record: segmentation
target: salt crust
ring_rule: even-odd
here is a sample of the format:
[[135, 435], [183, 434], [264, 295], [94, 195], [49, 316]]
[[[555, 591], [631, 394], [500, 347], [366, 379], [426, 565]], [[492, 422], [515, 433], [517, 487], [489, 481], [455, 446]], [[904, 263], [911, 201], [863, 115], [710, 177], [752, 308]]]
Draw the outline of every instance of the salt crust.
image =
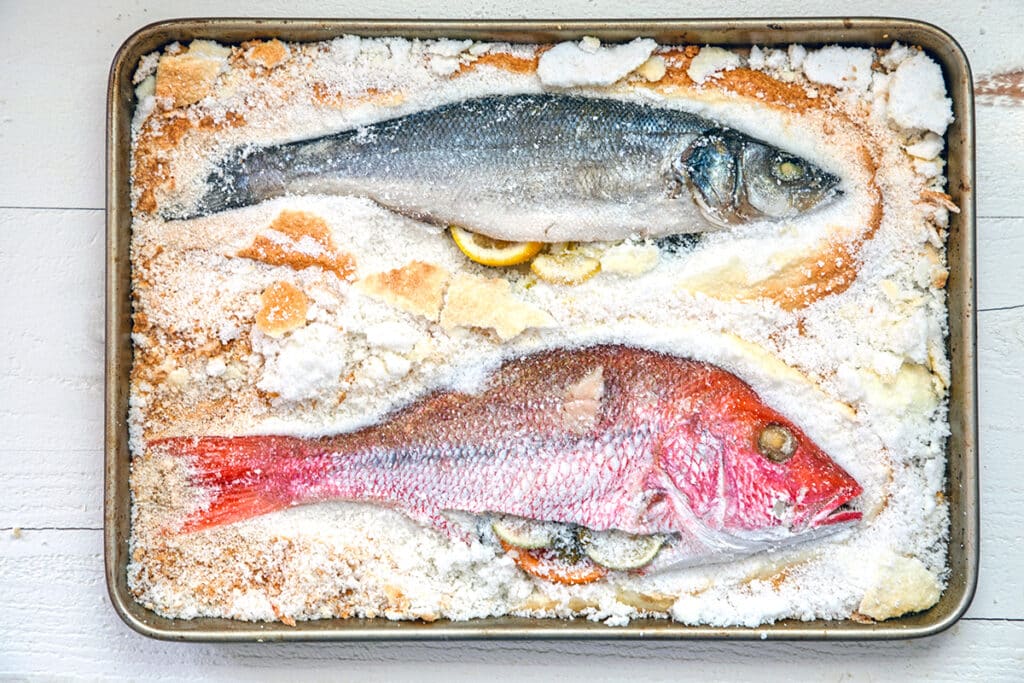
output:
[[[678, 284], [756, 253], [744, 267], [765, 269], [818, 238], [821, 224], [854, 225], [863, 220], [863, 189], [847, 150], [793, 122], [790, 116], [735, 97], [660, 104], [690, 108], [785, 147], [843, 175], [847, 196], [820, 213], [780, 225], [755, 224], [705, 238], [692, 252], [660, 258], [654, 267], [627, 274], [602, 274], [575, 288], [546, 285], [518, 272], [503, 273], [513, 293], [550, 315], [558, 326], [529, 331], [504, 344], [484, 330], [450, 329], [370, 297], [328, 271], [313, 266], [299, 271], [235, 257], [284, 210], [304, 210], [323, 217], [337, 242], [355, 255], [359, 277], [402, 267], [414, 258], [457, 273], [494, 278], [495, 271], [467, 263], [444, 235], [357, 198], [290, 197], [187, 223], [138, 214], [132, 227], [137, 321], [130, 418], [134, 503], [130, 586], [141, 603], [167, 616], [284, 620], [347, 616], [462, 619], [512, 613], [551, 617], [583, 613], [616, 626], [637, 615], [636, 596], [673, 596], [670, 617], [686, 623], [753, 626], [783, 618], [842, 618], [874, 599], [879, 615], [894, 616], [893, 597], [879, 594], [879, 575], [944, 584], [947, 510], [942, 498], [946, 425], [945, 292], [934, 287], [945, 210], [915, 202], [916, 189], [942, 190], [942, 174], [922, 175], [909, 155], [931, 158], [937, 142], [918, 129], [943, 130], [936, 104], [916, 111], [905, 98], [918, 91], [935, 95], [935, 73], [922, 54], [897, 44], [877, 55], [879, 72], [861, 87], [860, 51], [752, 49], [746, 65], [816, 92], [810, 74], [851, 94], [836, 94], [831, 110], [858, 118], [869, 132], [887, 210], [877, 233], [862, 249], [860, 277], [847, 291], [791, 313], [763, 301], [722, 301]], [[841, 538], [720, 565], [636, 577], [614, 574], [610, 581], [572, 588], [530, 580], [484, 538], [470, 546], [450, 542], [393, 511], [355, 503], [328, 503], [271, 514], [247, 522], [182, 537], [161, 532], [203, 500], [186, 482], [184, 464], [146, 452], [146, 440], [175, 434], [252, 433], [326, 434], [366, 425], [435, 386], [473, 390], [503, 358], [543, 348], [569, 346], [612, 340], [708, 360], [742, 376], [770, 404], [789, 416], [864, 485], [865, 523]], [[481, 67], [452, 80], [449, 76], [487, 53], [530, 58], [531, 47], [348, 37], [320, 45], [291, 45], [278, 82], [320, 83], [351, 105], [336, 107], [297, 97], [235, 66], [218, 75], [213, 94], [192, 111], [219, 121], [230, 111], [244, 110], [247, 125], [185, 139], [170, 155], [177, 189], [161, 199], [188, 203], [202, 191], [209, 158], [234, 145], [304, 138], [488, 92], [536, 92], [544, 86], [537, 76]], [[276, 340], [253, 328], [261, 292], [278, 280], [289, 281], [309, 296], [308, 324]], [[590, 82], [614, 60], [572, 61], [606, 53], [591, 41], [569, 47], [552, 83]], [[651, 56], [645, 45], [605, 75], [615, 82]], [[136, 110], [137, 133], [156, 109], [151, 95]], [[617, 84], [614, 95], [650, 101], [652, 92]], [[369, 91], [402, 94], [378, 104], [359, 101]], [[143, 79], [155, 66], [151, 57], [139, 66]]]

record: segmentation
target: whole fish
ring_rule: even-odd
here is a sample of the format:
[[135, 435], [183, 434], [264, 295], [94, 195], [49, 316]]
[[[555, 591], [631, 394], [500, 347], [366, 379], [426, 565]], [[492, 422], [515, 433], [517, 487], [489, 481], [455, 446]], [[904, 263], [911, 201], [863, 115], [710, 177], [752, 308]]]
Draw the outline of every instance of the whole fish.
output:
[[702, 232], [745, 221], [791, 217], [807, 211], [837, 195], [839, 179], [806, 160], [691, 113], [620, 100], [549, 94], [493, 96], [466, 100], [315, 139], [261, 148], [239, 147], [219, 161], [207, 181], [209, 189], [195, 206], [164, 210], [165, 219], [203, 216], [291, 193], [364, 196], [396, 212], [431, 223], [458, 226], [499, 240], [544, 242], [614, 240], [629, 237]]
[[373, 502], [397, 508], [413, 518], [451, 532], [445, 511], [517, 517], [572, 525], [591, 531], [615, 530], [638, 536], [666, 535], [673, 563], [701, 564], [774, 548], [836, 531], [862, 517], [847, 504], [862, 492], [861, 486], [792, 422], [768, 406], [739, 378], [710, 364], [631, 347], [599, 346], [576, 350], [547, 351], [507, 362], [490, 376], [480, 393], [440, 391], [390, 415], [382, 423], [349, 433], [315, 439], [278, 436], [167, 438], [150, 445], [190, 460], [192, 483], [207, 490], [209, 504], [188, 516], [182, 530], [191, 532], [241, 520], [291, 506], [330, 500]]

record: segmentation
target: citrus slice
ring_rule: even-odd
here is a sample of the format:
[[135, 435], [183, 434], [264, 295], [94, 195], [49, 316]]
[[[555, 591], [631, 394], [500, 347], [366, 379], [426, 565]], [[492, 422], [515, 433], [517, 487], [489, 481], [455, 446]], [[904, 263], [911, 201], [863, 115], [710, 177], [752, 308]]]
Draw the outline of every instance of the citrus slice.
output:
[[492, 523], [492, 529], [497, 537], [501, 540], [516, 547], [528, 549], [544, 548], [552, 546], [559, 531], [557, 523], [544, 522], [508, 515], [504, 515], [494, 519]]
[[578, 562], [572, 563], [562, 559], [552, 550], [543, 548], [530, 550], [516, 547], [504, 541], [500, 541], [502, 548], [510, 555], [517, 566], [525, 572], [541, 579], [566, 585], [576, 585], [590, 583], [604, 578], [609, 571], [584, 557]]
[[666, 540], [664, 536], [656, 535], [638, 536], [616, 530], [594, 531], [583, 529], [580, 533], [580, 540], [587, 556], [597, 564], [615, 570], [626, 570], [639, 568], [651, 562], [657, 554]]
[[531, 265], [531, 269], [540, 279], [552, 284], [571, 285], [577, 285], [589, 279], [599, 272], [601, 268], [601, 262], [597, 259], [571, 251], [566, 251], [558, 254], [541, 254], [534, 259]]
[[499, 240], [465, 230], [453, 225], [450, 229], [453, 240], [461, 251], [472, 261], [489, 266], [509, 266], [523, 263], [530, 260], [539, 253], [543, 246], [541, 242], [511, 242]]

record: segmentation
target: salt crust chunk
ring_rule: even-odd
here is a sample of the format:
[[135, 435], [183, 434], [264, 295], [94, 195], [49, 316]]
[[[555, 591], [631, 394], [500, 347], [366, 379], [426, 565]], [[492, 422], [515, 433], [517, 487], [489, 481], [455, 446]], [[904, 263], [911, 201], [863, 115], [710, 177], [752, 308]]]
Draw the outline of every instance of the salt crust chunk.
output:
[[435, 265], [418, 261], [412, 261], [404, 266], [390, 271], [369, 275], [358, 282], [357, 286], [365, 294], [403, 310], [436, 322], [442, 306], [444, 294], [450, 275], [446, 270]]
[[687, 70], [687, 75], [696, 83], [702, 83], [716, 74], [737, 68], [742, 64], [741, 58], [736, 54], [721, 48], [708, 46], [701, 49], [691, 62]]
[[926, 609], [937, 603], [941, 593], [941, 587], [937, 578], [925, 566], [920, 560], [892, 554], [878, 565], [873, 583], [866, 592], [858, 609], [860, 613], [879, 621]]
[[255, 319], [257, 328], [269, 336], [277, 338], [288, 332], [299, 328], [305, 325], [309, 302], [303, 291], [286, 281], [278, 281], [273, 283], [262, 293], [261, 298], [262, 307], [257, 313]]
[[636, 72], [642, 77], [649, 82], [656, 82], [662, 79], [667, 72], [667, 67], [664, 58], [658, 55], [654, 55], [637, 68]]
[[866, 93], [871, 84], [871, 69], [873, 58], [873, 51], [862, 48], [845, 48], [832, 45], [810, 52], [802, 61], [804, 74], [813, 82], [841, 88], [851, 88]]
[[544, 85], [562, 88], [589, 85], [610, 85], [621, 79], [645, 63], [658, 45], [654, 40], [639, 38], [629, 43], [610, 47], [601, 47], [599, 42], [592, 38], [585, 38], [579, 43], [565, 42], [557, 45], [540, 57], [537, 74]]
[[936, 159], [941, 153], [944, 147], [944, 142], [942, 138], [932, 132], [928, 132], [921, 141], [905, 147], [908, 154], [919, 159], [929, 160]]
[[287, 45], [276, 39], [268, 41], [257, 41], [248, 45], [244, 53], [244, 58], [248, 64], [271, 69], [283, 63], [290, 55], [290, 50]]
[[611, 273], [628, 276], [636, 276], [649, 271], [656, 267], [659, 260], [660, 252], [655, 245], [636, 245], [625, 243], [610, 248], [601, 255], [600, 259], [602, 272]]
[[453, 280], [448, 290], [446, 303], [440, 318], [441, 325], [446, 329], [458, 327], [477, 327], [494, 329], [502, 340], [512, 339], [528, 328], [553, 326], [554, 321], [548, 313], [528, 303], [521, 301], [511, 293], [509, 281], [501, 278], [490, 279], [460, 272]]
[[156, 74], [156, 97], [169, 99], [174, 107], [186, 106], [197, 102], [210, 94], [219, 74], [227, 68], [227, 60], [230, 50], [210, 41], [197, 40], [192, 42], [185, 53], [174, 55], [166, 55], [160, 59]]
[[938, 64], [925, 54], [919, 53], [899, 64], [892, 77], [889, 88], [889, 102], [888, 113], [891, 120], [902, 128], [930, 130], [938, 135], [943, 135], [947, 127], [953, 120], [951, 100], [947, 97], [942, 73]]

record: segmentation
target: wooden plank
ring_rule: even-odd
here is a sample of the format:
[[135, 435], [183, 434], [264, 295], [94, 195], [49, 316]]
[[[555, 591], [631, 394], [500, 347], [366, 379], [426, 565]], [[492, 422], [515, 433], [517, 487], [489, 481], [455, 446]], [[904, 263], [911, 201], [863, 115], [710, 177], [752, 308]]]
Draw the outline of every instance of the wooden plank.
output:
[[1020, 388], [1024, 382], [1024, 355], [1020, 350], [1024, 341], [1024, 308], [979, 313], [978, 319], [979, 395], [979, 451], [981, 502], [981, 555], [979, 587], [969, 613], [973, 616], [1019, 618], [1024, 617], [1024, 591], [1020, 587], [1019, 569], [1024, 561], [1024, 548], [1019, 541], [1024, 515], [1020, 504], [1024, 497], [1024, 463], [1019, 456], [1024, 433], [1020, 413]]
[[5, 434], [4, 448], [17, 451], [46, 450], [58, 453], [65, 449], [102, 449], [102, 398], [104, 319], [104, 229], [102, 211], [0, 210], [0, 318], [6, 323], [0, 327], [0, 433]]
[[6, 493], [0, 497], [0, 530], [44, 528], [80, 528], [103, 529], [103, 450], [61, 450], [0, 450], [0, 490]]
[[1022, 184], [1019, 169], [1024, 168], [1024, 145], [1008, 143], [1020, 139], [1024, 133], [1024, 106], [1007, 106], [979, 103], [976, 109], [977, 166], [976, 179], [978, 216], [986, 217], [1023, 216], [1024, 208], [1020, 201]]
[[20, 538], [0, 533], [0, 574], [6, 587], [0, 593], [0, 677], [9, 675], [91, 679], [110, 675], [134, 679], [183, 681], [244, 676], [292, 680], [341, 675], [346, 680], [414, 680], [446, 682], [523, 675], [554, 680], [681, 680], [699, 677], [712, 680], [727, 678], [790, 681], [796, 668], [831, 673], [830, 678], [924, 680], [1009, 680], [1019, 672], [1024, 623], [1004, 621], [962, 621], [944, 634], [929, 639], [891, 643], [646, 643], [550, 642], [416, 643], [185, 645], [149, 640], [132, 632], [118, 620], [107, 601], [102, 573], [100, 532], [91, 531], [25, 531]]
[[[0, 159], [15, 161], [0, 165], [0, 206], [103, 207], [103, 147], [104, 95], [108, 68], [118, 46], [137, 28], [160, 19], [190, 16], [243, 16], [261, 13], [248, 2], [185, 0], [173, 3], [140, 3], [114, 2], [104, 17], [89, 3], [38, 4], [11, 3], [4, 5], [0, 31], [0, 70], [4, 75], [4, 93], [0, 97]], [[317, 0], [304, 3], [301, 9], [273, 4], [268, 14], [283, 16], [294, 12], [304, 16], [423, 17], [467, 16], [556, 18], [608, 16], [642, 18], [662, 16], [761, 16], [769, 11], [777, 16], [836, 16], [844, 13], [832, 0], [782, 0], [769, 7], [750, 1], [692, 0], [683, 12], [663, 0], [642, 0], [625, 4], [611, 0], [569, 0], [553, 5], [542, 0], [528, 0], [507, 9], [482, 8], [465, 0], [425, 7], [400, 0], [383, 0], [371, 4]], [[966, 20], [962, 7], [955, 3], [928, 3], [926, 19], [950, 30], [963, 45], [978, 76], [1008, 73], [1022, 66], [1018, 37], [1024, 28], [1019, 9], [1013, 2], [998, 2]], [[979, 107], [980, 157], [994, 160], [979, 186], [982, 192], [1006, 187], [1012, 170], [1024, 167], [1024, 146], [1005, 144], [1013, 131], [1021, 131], [1021, 106], [1011, 113]], [[849, 12], [862, 16], [887, 16], [894, 12], [888, 0], [870, 0], [851, 6]], [[984, 211], [989, 215], [1015, 215], [1015, 195], [994, 194], [991, 207], [986, 193]], [[38, 27], [45, 27], [46, 39], [41, 41]], [[975, 28], [984, 20], [985, 30]]]
[[1024, 218], [1010, 218], [984, 219], [978, 221], [977, 231], [978, 287], [978, 305], [980, 309], [1002, 308], [1024, 304], [1024, 270], [1021, 263], [1021, 257], [1024, 252]]

